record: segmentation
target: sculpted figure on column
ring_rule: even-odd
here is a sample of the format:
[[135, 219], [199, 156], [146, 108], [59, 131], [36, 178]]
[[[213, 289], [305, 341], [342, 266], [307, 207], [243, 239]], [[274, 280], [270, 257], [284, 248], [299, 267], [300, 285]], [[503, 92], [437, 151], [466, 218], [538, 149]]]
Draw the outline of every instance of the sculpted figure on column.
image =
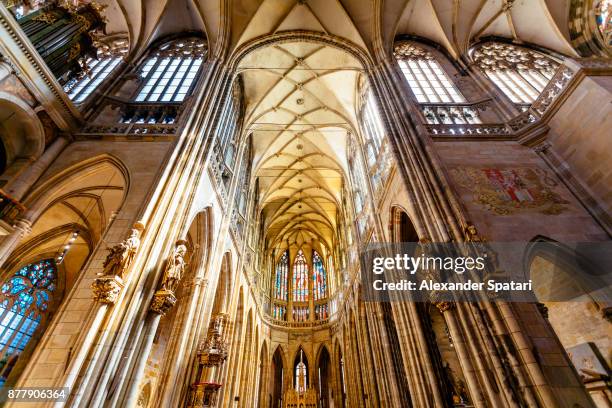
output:
[[137, 250], [140, 244], [139, 233], [138, 229], [132, 229], [129, 237], [120, 243], [108, 249], [109, 253], [103, 265], [104, 269], [103, 274], [109, 276], [120, 276], [123, 280], [125, 271], [134, 259]]
[[187, 251], [187, 248], [184, 241], [178, 241], [174, 251], [168, 259], [162, 280], [161, 289], [175, 293], [178, 285], [181, 279], [187, 264], [184, 258]]

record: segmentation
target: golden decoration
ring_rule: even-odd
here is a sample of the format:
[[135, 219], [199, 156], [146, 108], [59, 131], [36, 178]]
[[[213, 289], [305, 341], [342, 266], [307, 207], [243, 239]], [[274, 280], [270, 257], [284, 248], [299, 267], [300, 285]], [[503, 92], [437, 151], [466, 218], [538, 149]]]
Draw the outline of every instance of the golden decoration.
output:
[[455, 304], [452, 302], [445, 301], [441, 301], [439, 302], [435, 302], [434, 304], [438, 309], [441, 313], [445, 313], [444, 312], [455, 308]]
[[93, 293], [93, 300], [105, 304], [115, 304], [124, 285], [123, 280], [117, 276], [102, 276], [95, 279], [91, 286]]
[[39, 21], [44, 22], [48, 24], [53, 24], [56, 20], [57, 22], [58, 18], [56, 14], [48, 12], [45, 12], [33, 18], [34, 21]]
[[75, 43], [70, 49], [69, 51], [68, 60], [70, 61], [75, 59], [79, 57], [81, 51], [81, 47], [79, 43]]
[[152, 302], [150, 306], [150, 310], [163, 316], [167, 314], [170, 309], [174, 306], [177, 300], [173, 292], [166, 290], [161, 289], [157, 291], [154, 295]]

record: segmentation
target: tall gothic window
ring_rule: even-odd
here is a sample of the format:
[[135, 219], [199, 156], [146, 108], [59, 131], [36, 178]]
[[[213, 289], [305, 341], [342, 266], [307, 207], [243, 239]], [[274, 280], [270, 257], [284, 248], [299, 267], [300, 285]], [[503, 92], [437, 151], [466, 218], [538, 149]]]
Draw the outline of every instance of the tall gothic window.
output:
[[367, 181], [365, 174], [366, 168], [362, 157], [357, 150], [357, 142], [352, 138], [350, 138], [348, 149], [350, 153], [349, 166], [352, 185], [352, 190], [350, 196], [352, 196], [355, 213], [355, 221], [360, 237], [365, 231], [367, 225], [369, 209], [365, 198], [368, 194]]
[[384, 138], [384, 128], [380, 118], [379, 111], [373, 93], [370, 89], [367, 93], [366, 100], [363, 109], [363, 120], [368, 140], [372, 140], [374, 154], [377, 154], [381, 149]]
[[303, 302], [308, 301], [308, 265], [306, 259], [302, 250], [300, 249], [297, 254], [294, 262], [293, 269], [293, 277], [292, 281], [293, 285], [293, 301], [298, 302]]
[[190, 94], [198, 76], [206, 51], [206, 45], [204, 40], [200, 38], [189, 38], [170, 41], [162, 45], [150, 54], [140, 73], [144, 85], [140, 89], [135, 99], [136, 102], [181, 102]]
[[287, 284], [289, 265], [288, 251], [285, 251], [278, 261], [276, 265], [275, 284], [274, 297], [279, 300], [287, 301]]
[[385, 142], [385, 130], [382, 122], [380, 118], [380, 113], [372, 90], [368, 89], [365, 94], [362, 109], [362, 119], [364, 139], [364, 145], [366, 152], [366, 158], [369, 169], [369, 176], [376, 191], [383, 185], [387, 178], [390, 169], [388, 157], [387, 158], [388, 148]]
[[321, 300], [327, 297], [327, 277], [324, 265], [322, 259], [316, 251], [313, 251], [313, 292], [315, 301]]
[[251, 138], [247, 142], [247, 146], [244, 151], [243, 158], [238, 178], [238, 184], [235, 193], [235, 208], [238, 216], [237, 220], [234, 224], [236, 230], [241, 237], [243, 236], [246, 223], [247, 209], [247, 201], [249, 188], [251, 165]]
[[307, 388], [308, 380], [307, 366], [303, 359], [303, 350], [300, 349], [300, 359], [295, 366], [295, 375], [294, 379], [295, 387], [296, 392], [300, 393], [300, 394], [305, 392]]
[[98, 60], [96, 60], [91, 58], [87, 60], [87, 64], [89, 72], [76, 82], [67, 84], [64, 88], [70, 99], [77, 103], [83, 102], [109, 75], [119, 63], [122, 59], [122, 57], [117, 56], [115, 57], [108, 57]]
[[88, 58], [85, 63], [84, 69], [84, 73], [80, 78], [76, 78], [70, 81], [64, 86], [64, 90], [75, 103], [80, 103], [86, 100], [92, 93], [109, 75], [119, 64], [129, 49], [129, 41], [126, 39], [118, 39], [108, 42], [102, 39], [96, 43], [98, 50], [96, 59], [92, 58]]
[[57, 284], [57, 268], [54, 259], [47, 259], [25, 266], [19, 270], [1, 286], [0, 319], [0, 386], [4, 384], [16, 362], [35, 332], [47, 315]]
[[432, 53], [417, 45], [409, 42], [398, 42], [395, 47], [394, 54], [411, 90], [414, 94], [428, 124], [477, 124], [481, 123], [477, 110], [468, 104], [465, 98], [454, 84], [452, 80]]
[[508, 44], [489, 42], [475, 48], [472, 52], [472, 57], [474, 61], [493, 82], [514, 104], [530, 104], [534, 102], [552, 77], [559, 65], [556, 61], [540, 53], [527, 49]]
[[395, 48], [395, 56], [404, 75], [410, 87], [419, 103], [465, 103], [465, 99], [442, 68], [438, 61], [434, 58], [432, 54], [424, 49], [408, 42], [399, 42]]

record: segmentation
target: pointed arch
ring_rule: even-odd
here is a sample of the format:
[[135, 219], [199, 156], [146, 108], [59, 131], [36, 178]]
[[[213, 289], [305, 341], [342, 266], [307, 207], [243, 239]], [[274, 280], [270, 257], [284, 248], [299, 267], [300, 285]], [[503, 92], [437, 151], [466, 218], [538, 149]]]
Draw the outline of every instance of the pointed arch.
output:
[[110, 155], [104, 154], [80, 162], [57, 173], [39, 185], [25, 200], [25, 204], [29, 209], [25, 217], [32, 222], [31, 232], [22, 238], [3, 266], [3, 276], [16, 265], [38, 257], [42, 254], [51, 252], [58, 263], [66, 265], [64, 269], [67, 291], [72, 287], [96, 246], [101, 240], [115, 216], [123, 207], [129, 186], [129, 178], [127, 169], [122, 162]]
[[301, 344], [297, 349], [293, 362], [292, 368], [293, 384], [294, 389], [299, 392], [303, 392], [310, 387], [312, 374], [310, 373], [311, 368], [307, 354]]
[[271, 381], [269, 389], [269, 393], [271, 397], [270, 402], [273, 407], [281, 406], [284, 392], [287, 387], [287, 366], [286, 356], [280, 343], [276, 348], [271, 358]]
[[[36, 159], [43, 153], [45, 146], [45, 133], [44, 128], [39, 118], [36, 113], [25, 101], [18, 97], [0, 90], [0, 134], [0, 142], [4, 148], [5, 158], [4, 165], [5, 169], [9, 167], [19, 159]], [[4, 169], [0, 169], [0, 173], [4, 172]]]
[[419, 236], [414, 225], [409, 216], [407, 211], [398, 204], [391, 206], [390, 211], [390, 225], [389, 225], [391, 241], [396, 243], [407, 242], [419, 242]]
[[229, 303], [231, 295], [232, 279], [232, 269], [231, 252], [227, 251], [223, 256], [216, 289], [212, 312], [213, 315], [225, 312], [229, 307]]
[[319, 406], [323, 407], [327, 407], [331, 404], [329, 402], [332, 397], [332, 387], [329, 386], [332, 380], [332, 363], [331, 356], [326, 345], [322, 344], [319, 349], [316, 360], [316, 370], [314, 374], [317, 394], [319, 399]]
[[259, 356], [257, 380], [259, 384], [256, 390], [257, 394], [255, 396], [258, 402], [258, 407], [264, 408], [267, 407], [267, 397], [268, 382], [270, 378], [270, 366], [268, 356], [268, 350], [267, 341], [265, 338], [260, 348]]
[[246, 324], [243, 337], [243, 344], [241, 356], [241, 367], [239, 381], [239, 391], [238, 395], [239, 399], [239, 407], [250, 408], [248, 399], [249, 389], [249, 381], [252, 361], [251, 360], [251, 353], [253, 345], [254, 328], [253, 319], [253, 310], [250, 308], [246, 315]]
[[184, 238], [193, 240], [196, 244], [193, 248], [193, 253], [192, 257], [197, 261], [197, 268], [205, 268], [209, 264], [212, 251], [212, 245], [214, 241], [213, 232], [214, 232], [213, 215], [212, 207], [209, 206], [196, 213], [189, 224], [189, 229], [184, 233]]
[[96, 177], [102, 172], [112, 170], [110, 176], [111, 186], [120, 185], [123, 192], [121, 199], [122, 204], [130, 189], [130, 173], [127, 167], [121, 160], [110, 154], [105, 153], [94, 157], [83, 160], [60, 171], [46, 180], [31, 192], [24, 201], [24, 204], [28, 209], [26, 216], [29, 220], [35, 220], [42, 211], [49, 206], [60, 197], [74, 190], [76, 185], [84, 185], [84, 187], [100, 186], [99, 181]]

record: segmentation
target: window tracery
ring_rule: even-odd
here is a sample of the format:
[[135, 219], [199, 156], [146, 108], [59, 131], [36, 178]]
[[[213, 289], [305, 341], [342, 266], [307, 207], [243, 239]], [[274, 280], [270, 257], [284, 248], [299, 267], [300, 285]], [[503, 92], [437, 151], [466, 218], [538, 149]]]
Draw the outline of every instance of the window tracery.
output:
[[207, 51], [205, 41], [200, 38], [190, 38], [171, 41], [164, 44], [151, 53], [141, 70], [140, 75], [144, 84], [135, 98], [135, 102], [182, 102], [191, 92], [198, 75]]
[[4, 384], [16, 362], [35, 332], [47, 315], [57, 287], [57, 267], [53, 259], [47, 259], [24, 266], [20, 269], [1, 286], [0, 291], [1, 295], [0, 310], [0, 387]]
[[121, 39], [110, 42], [105, 42], [104, 39], [99, 39], [94, 42], [97, 49], [97, 59], [89, 58], [85, 61], [83, 68], [84, 74], [81, 76], [70, 81], [64, 86], [64, 90], [75, 103], [80, 103], [86, 100], [92, 93], [109, 75], [119, 64], [123, 59], [124, 55], [128, 52], [129, 44], [128, 39]]
[[490, 42], [473, 49], [472, 57], [475, 63], [514, 104], [530, 104], [534, 102], [552, 77], [559, 66], [557, 62], [543, 54], [527, 49], [508, 44]]
[[430, 52], [414, 44], [407, 42], [400, 42], [395, 47], [394, 54], [407, 81], [416, 98], [419, 103], [465, 103], [465, 98], [454, 85], [440, 64]]
[[427, 124], [477, 124], [481, 123], [477, 107], [468, 103], [451, 78], [444, 69], [437, 58], [429, 51], [413, 43], [404, 41], [396, 44], [394, 54], [403, 73], [421, 108]]

